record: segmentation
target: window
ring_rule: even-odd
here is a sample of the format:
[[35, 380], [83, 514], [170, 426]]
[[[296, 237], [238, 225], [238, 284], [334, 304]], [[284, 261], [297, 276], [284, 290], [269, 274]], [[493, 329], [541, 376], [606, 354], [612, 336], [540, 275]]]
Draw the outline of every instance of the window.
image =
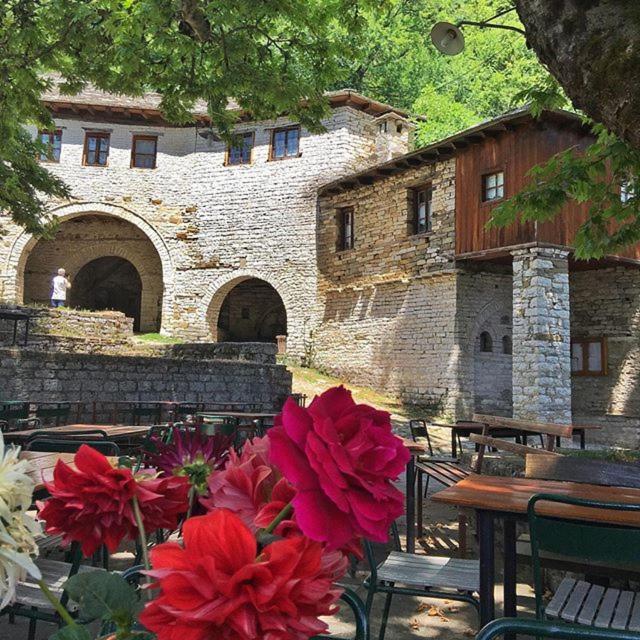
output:
[[623, 204], [625, 204], [635, 196], [635, 181], [631, 179], [628, 179], [621, 182], [620, 189], [620, 199]]
[[504, 197], [504, 171], [497, 171], [497, 172], [486, 174], [482, 178], [482, 201], [485, 202], [495, 201]]
[[248, 132], [238, 136], [234, 143], [228, 146], [226, 164], [229, 165], [250, 164], [254, 142], [254, 136], [253, 132]]
[[290, 128], [275, 129], [272, 134], [272, 140], [270, 160], [281, 160], [286, 158], [297, 157], [300, 155], [299, 150], [300, 127], [288, 127]]
[[109, 147], [110, 134], [101, 132], [87, 132], [85, 136], [84, 154], [83, 159], [83, 164], [89, 166], [107, 166]]
[[150, 169], [156, 168], [157, 148], [157, 136], [139, 135], [134, 135], [132, 141], [132, 146], [131, 167], [135, 168]]
[[432, 225], [432, 192], [431, 185], [426, 185], [412, 190], [413, 198], [413, 234], [419, 234], [431, 231]]
[[603, 376], [607, 374], [607, 359], [606, 342], [604, 338], [599, 338], [595, 339], [584, 339], [572, 341], [571, 348], [571, 369], [573, 375], [582, 376]]
[[492, 352], [493, 350], [492, 340], [491, 335], [485, 331], [480, 334], [480, 352]]
[[47, 150], [41, 153], [39, 157], [40, 161], [45, 162], [60, 162], [62, 130], [56, 130], [51, 132], [40, 131], [39, 136], [40, 142], [46, 146]]
[[504, 335], [502, 338], [502, 350], [503, 354], [510, 355], [512, 354], [512, 338], [508, 335]]
[[339, 229], [338, 250], [348, 250], [353, 248], [355, 239], [354, 232], [354, 207], [346, 207], [338, 210], [338, 215]]

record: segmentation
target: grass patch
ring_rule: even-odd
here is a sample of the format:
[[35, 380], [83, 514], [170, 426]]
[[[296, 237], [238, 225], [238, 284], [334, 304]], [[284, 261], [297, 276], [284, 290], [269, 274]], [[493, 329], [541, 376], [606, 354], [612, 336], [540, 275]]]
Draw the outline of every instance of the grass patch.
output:
[[574, 449], [566, 449], [562, 448], [558, 450], [562, 454], [574, 457], [586, 459], [593, 459], [611, 462], [626, 463], [638, 463], [640, 460], [640, 451], [627, 449], [578, 450]]
[[135, 336], [135, 340], [148, 343], [173, 344], [179, 344], [183, 343], [183, 340], [174, 337], [163, 335], [159, 333], [146, 333], [142, 334], [138, 334]]

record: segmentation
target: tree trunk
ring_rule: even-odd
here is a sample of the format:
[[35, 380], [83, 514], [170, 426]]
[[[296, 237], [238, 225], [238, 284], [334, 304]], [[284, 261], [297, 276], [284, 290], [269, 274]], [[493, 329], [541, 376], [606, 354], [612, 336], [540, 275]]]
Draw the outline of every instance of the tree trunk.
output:
[[640, 0], [515, 0], [516, 7], [527, 34], [527, 41], [542, 62], [558, 80], [575, 106], [634, 146], [640, 149]]

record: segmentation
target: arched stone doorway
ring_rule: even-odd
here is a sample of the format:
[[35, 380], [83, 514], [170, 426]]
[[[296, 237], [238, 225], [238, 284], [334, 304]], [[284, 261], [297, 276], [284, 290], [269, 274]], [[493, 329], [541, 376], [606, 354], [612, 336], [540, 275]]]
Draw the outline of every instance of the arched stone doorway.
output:
[[[93, 213], [72, 217], [62, 222], [53, 238], [36, 240], [29, 248], [28, 255], [24, 263], [24, 302], [48, 303], [51, 289], [51, 279], [59, 267], [65, 268], [72, 283], [70, 304], [84, 308], [117, 308], [134, 318], [137, 330], [147, 332], [160, 330], [163, 290], [163, 270], [160, 257], [154, 245], [145, 233], [134, 224], [113, 216]], [[99, 290], [91, 293], [91, 281]], [[119, 287], [121, 293], [119, 297], [116, 291]], [[76, 284], [80, 292], [76, 294]]]
[[142, 281], [136, 268], [131, 262], [123, 258], [114, 256], [106, 256], [91, 261], [83, 266], [76, 276], [70, 294], [70, 306], [91, 310], [113, 310], [120, 311], [134, 319], [134, 331], [140, 331], [142, 292]]
[[221, 342], [275, 342], [278, 335], [287, 335], [287, 316], [285, 307], [281, 297], [275, 288], [267, 282], [258, 278], [246, 278], [239, 281], [233, 281], [224, 286], [214, 297], [209, 312], [212, 334]]

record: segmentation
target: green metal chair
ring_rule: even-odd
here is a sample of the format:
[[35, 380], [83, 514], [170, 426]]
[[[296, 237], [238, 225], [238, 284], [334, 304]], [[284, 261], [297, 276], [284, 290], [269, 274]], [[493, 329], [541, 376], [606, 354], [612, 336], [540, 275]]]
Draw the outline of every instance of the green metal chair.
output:
[[479, 592], [479, 560], [474, 560], [421, 555], [402, 552], [396, 522], [392, 526], [392, 536], [395, 550], [380, 564], [376, 562], [371, 542], [364, 540], [363, 545], [371, 574], [365, 579], [364, 584], [368, 591], [365, 609], [369, 620], [375, 594], [380, 592], [386, 595], [378, 640], [384, 640], [391, 602], [393, 595], [404, 595], [453, 600], [469, 603], [479, 612], [479, 601], [473, 594]]
[[[355, 592], [346, 588], [341, 596], [341, 600], [347, 604], [351, 609], [354, 615], [356, 626], [356, 633], [353, 640], [369, 640], [369, 625], [364, 603]], [[338, 640], [337, 636], [330, 636], [323, 635], [319, 636], [315, 636], [310, 640]]]
[[585, 627], [580, 625], [559, 624], [554, 622], [520, 618], [500, 618], [489, 623], [476, 635], [476, 640], [492, 640], [497, 637], [509, 635], [513, 636], [517, 635], [566, 640], [638, 640], [640, 636], [636, 633], [628, 631], [619, 631], [608, 629], [601, 629]]
[[[536, 616], [538, 620], [556, 619], [581, 625], [584, 633], [591, 627], [640, 633], [640, 593], [606, 587], [581, 580], [565, 577], [546, 606], [543, 601], [541, 554], [556, 555], [571, 559], [585, 566], [603, 564], [624, 566], [629, 563], [636, 563], [640, 546], [640, 504], [625, 504], [579, 499], [549, 494], [536, 494], [529, 500], [528, 515], [531, 539], [531, 552], [536, 602]], [[638, 526], [620, 526], [600, 522], [552, 517], [541, 513], [537, 508], [540, 503], [551, 503], [579, 507], [582, 511], [603, 510], [614, 512], [636, 512], [638, 516]]]

